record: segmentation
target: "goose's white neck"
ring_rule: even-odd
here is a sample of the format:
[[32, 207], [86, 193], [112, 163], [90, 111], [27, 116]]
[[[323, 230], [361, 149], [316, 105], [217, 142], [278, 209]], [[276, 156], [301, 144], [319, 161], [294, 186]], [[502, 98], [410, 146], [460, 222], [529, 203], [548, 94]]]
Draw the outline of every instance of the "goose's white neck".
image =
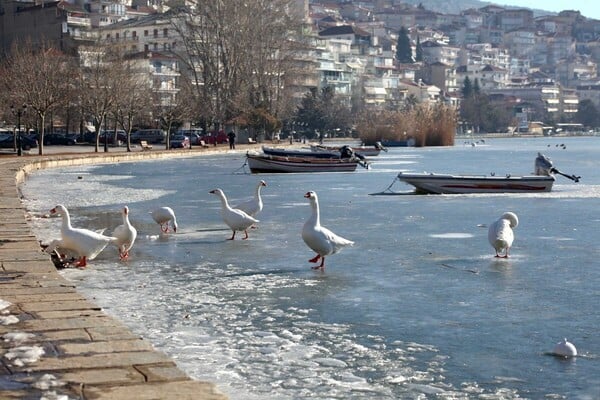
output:
[[125, 213], [124, 211], [123, 216], [123, 223], [127, 226], [131, 225], [129, 220], [128, 213]]
[[219, 196], [223, 207], [224, 208], [228, 209], [231, 208], [225, 195], [222, 191], [216, 191], [215, 193]]
[[260, 198], [260, 192], [263, 185], [262, 184], [258, 184], [258, 186], [256, 188], [255, 192], [255, 196], [256, 198]]
[[314, 223], [315, 227], [320, 225], [320, 213], [318, 200], [314, 198], [310, 198], [310, 203], [312, 210], [312, 214], [310, 218], [310, 221]]
[[68, 212], [65, 208], [58, 209], [61, 214], [62, 220], [62, 229], [69, 229], [73, 228], [71, 226], [70, 216]]

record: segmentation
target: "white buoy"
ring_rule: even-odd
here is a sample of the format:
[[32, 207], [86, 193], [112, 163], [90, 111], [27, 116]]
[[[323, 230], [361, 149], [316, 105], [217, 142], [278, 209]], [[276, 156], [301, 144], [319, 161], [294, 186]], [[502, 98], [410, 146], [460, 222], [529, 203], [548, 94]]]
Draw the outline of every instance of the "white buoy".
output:
[[554, 346], [554, 354], [558, 356], [569, 357], [573, 357], [577, 356], [577, 351], [576, 347], [565, 338]]

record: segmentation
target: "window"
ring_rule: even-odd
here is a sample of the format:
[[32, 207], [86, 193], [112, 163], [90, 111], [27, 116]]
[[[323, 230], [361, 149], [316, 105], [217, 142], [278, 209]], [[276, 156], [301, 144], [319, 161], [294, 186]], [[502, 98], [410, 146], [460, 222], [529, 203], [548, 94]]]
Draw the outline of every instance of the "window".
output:
[[135, 31], [132, 32], [132, 37], [135, 38], [137, 37], [137, 32]]
[[149, 33], [148, 30], [144, 30], [144, 36], [148, 36]]
[[163, 35], [164, 37], [168, 37], [168, 28], [164, 28], [163, 31]]
[[153, 31], [153, 35], [154, 37], [158, 37], [158, 29], [154, 29]]

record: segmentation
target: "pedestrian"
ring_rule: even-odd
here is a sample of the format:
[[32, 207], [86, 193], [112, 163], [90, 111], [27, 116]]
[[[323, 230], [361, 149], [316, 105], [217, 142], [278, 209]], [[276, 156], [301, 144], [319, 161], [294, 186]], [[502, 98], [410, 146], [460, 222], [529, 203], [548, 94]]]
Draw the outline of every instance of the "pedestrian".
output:
[[228, 138], [229, 144], [230, 149], [235, 149], [235, 140], [236, 136], [234, 132], [232, 131], [231, 131], [227, 134]]

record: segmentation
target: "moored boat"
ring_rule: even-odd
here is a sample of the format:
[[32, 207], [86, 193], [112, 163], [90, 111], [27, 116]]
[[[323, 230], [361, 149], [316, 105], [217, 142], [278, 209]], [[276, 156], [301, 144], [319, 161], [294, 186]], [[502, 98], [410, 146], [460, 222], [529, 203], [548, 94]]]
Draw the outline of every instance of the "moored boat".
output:
[[356, 159], [325, 158], [303, 157], [291, 157], [262, 154], [257, 154], [247, 153], [247, 163], [252, 173], [291, 173], [314, 172], [354, 172], [359, 164], [360, 160]]
[[428, 173], [409, 173], [401, 172], [396, 176], [399, 180], [414, 186], [417, 193], [434, 194], [456, 194], [479, 193], [532, 193], [547, 192], [551, 191], [555, 178], [552, 176], [541, 176], [537, 175], [523, 176], [462, 175], [455, 175]]
[[382, 145], [386, 147], [414, 147], [415, 145], [415, 140], [412, 138], [410, 138], [406, 140], [381, 140]]
[[263, 146], [262, 149], [263, 153], [267, 155], [286, 157], [298, 157], [321, 158], [340, 158], [340, 152], [331, 150], [332, 151], [314, 152], [309, 149], [298, 149], [280, 148]]
[[461, 194], [484, 193], [532, 193], [551, 192], [555, 179], [554, 174], [559, 174], [578, 183], [580, 177], [575, 175], [568, 175], [561, 172], [553, 166], [551, 160], [539, 152], [534, 164], [535, 173], [531, 175], [507, 175], [503, 176], [494, 174], [486, 175], [459, 175], [430, 173], [426, 172], [420, 173], [400, 172], [390, 186], [382, 192], [373, 194], [400, 194], [388, 191], [397, 179], [415, 187], [415, 192], [422, 194]]
[[[351, 146], [350, 148], [355, 154], [360, 155], [366, 157], [372, 157], [377, 156], [381, 153], [381, 148], [365, 146]], [[339, 157], [341, 147], [337, 146], [311, 145], [310, 147], [312, 152], [317, 154], [324, 153], [336, 152]]]

